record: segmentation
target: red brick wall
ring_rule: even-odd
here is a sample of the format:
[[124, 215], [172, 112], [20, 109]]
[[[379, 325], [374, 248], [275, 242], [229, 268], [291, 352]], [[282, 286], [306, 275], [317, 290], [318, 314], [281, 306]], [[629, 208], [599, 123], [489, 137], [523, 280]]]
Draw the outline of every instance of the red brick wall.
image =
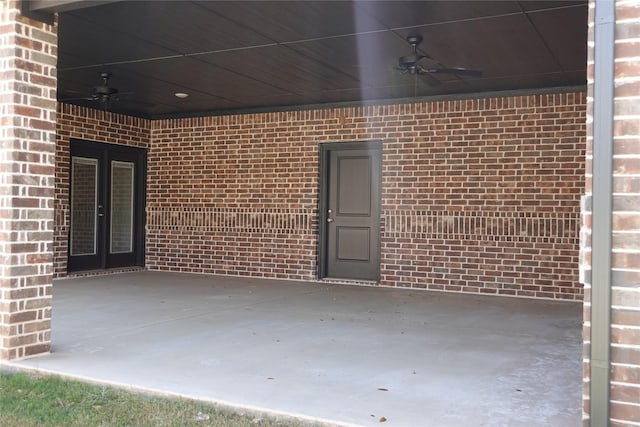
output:
[[311, 280], [317, 276], [318, 145], [324, 142], [380, 140], [383, 144], [382, 245], [381, 285], [455, 291], [580, 300], [582, 294], [578, 279], [579, 198], [584, 189], [585, 93], [566, 93], [455, 101], [153, 121], [148, 166], [147, 267], [154, 269]]
[[578, 279], [579, 197], [584, 188], [585, 94], [569, 93], [411, 104], [152, 121], [141, 120], [68, 105], [59, 106], [56, 188], [56, 274], [65, 275], [68, 226], [68, 142], [71, 137], [96, 141], [148, 147], [146, 265], [152, 269], [305, 280], [317, 279], [318, 152], [320, 142], [382, 140], [383, 162], [381, 285], [465, 292], [568, 299], [580, 299], [582, 294]]
[[[615, 15], [615, 74], [613, 144], [613, 189], [611, 300], [612, 310], [611, 315], [610, 426], [640, 426], [640, 196], [640, 123], [638, 95], [640, 91], [640, 52], [638, 45], [638, 30], [640, 26], [640, 3], [617, 1]], [[581, 260], [585, 283], [584, 338], [584, 407], [585, 425], [589, 425], [591, 286], [591, 211], [587, 202], [583, 211], [582, 255]], [[592, 193], [593, 120], [589, 120], [587, 129], [588, 139], [587, 143], [586, 194], [590, 197]], [[593, 91], [594, 67], [594, 46], [590, 43], [588, 66], [589, 90]], [[594, 41], [594, 2], [590, 1], [589, 40]], [[589, 97], [588, 107], [589, 117], [593, 117], [593, 98]]]
[[54, 275], [58, 277], [66, 275], [67, 269], [68, 241], [70, 219], [69, 212], [69, 173], [70, 159], [69, 154], [70, 142], [72, 138], [96, 142], [133, 146], [143, 148], [149, 148], [150, 122], [146, 120], [68, 104], [58, 103], [58, 112], [55, 160], [56, 164], [55, 183], [55, 213]]
[[57, 44], [57, 25], [47, 25], [21, 16], [19, 12], [20, 3], [16, 1], [7, 0], [0, 2], [0, 241], [0, 360], [20, 358], [49, 351], [51, 343], [51, 312], [53, 217], [55, 107]]

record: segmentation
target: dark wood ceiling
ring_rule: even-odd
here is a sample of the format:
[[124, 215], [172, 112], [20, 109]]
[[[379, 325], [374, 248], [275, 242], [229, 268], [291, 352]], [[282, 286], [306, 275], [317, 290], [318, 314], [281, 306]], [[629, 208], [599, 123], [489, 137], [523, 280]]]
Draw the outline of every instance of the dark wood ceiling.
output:
[[[580, 86], [586, 84], [587, 0], [575, 1], [316, 1], [252, 2], [230, 1], [125, 1], [60, 12], [59, 27], [58, 99], [99, 108], [100, 102], [77, 99], [91, 95], [94, 86], [100, 85], [100, 72], [111, 72], [110, 86], [120, 89], [120, 100], [109, 105], [109, 110], [151, 118], [221, 112], [278, 109], [317, 104], [378, 101], [405, 98], [511, 90]], [[463, 67], [483, 70], [482, 78], [447, 75], [420, 76], [404, 74], [397, 69], [399, 57], [411, 53], [405, 37], [420, 34], [424, 39], [419, 51], [431, 58], [421, 61], [425, 67]], [[175, 98], [176, 91], [190, 94], [186, 99]]]

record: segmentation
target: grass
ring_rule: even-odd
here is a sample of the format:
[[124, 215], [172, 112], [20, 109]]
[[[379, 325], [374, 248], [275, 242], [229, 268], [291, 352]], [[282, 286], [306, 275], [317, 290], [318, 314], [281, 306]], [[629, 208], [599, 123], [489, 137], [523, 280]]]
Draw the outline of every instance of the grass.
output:
[[201, 402], [182, 399], [174, 399], [134, 393], [114, 388], [65, 379], [55, 376], [29, 375], [22, 373], [0, 372], [0, 426], [6, 427], [55, 426], [193, 426], [201, 427], [210, 426], [244, 426], [261, 427], [284, 426], [303, 426], [308, 424], [292, 420], [278, 420], [253, 414], [242, 414]]

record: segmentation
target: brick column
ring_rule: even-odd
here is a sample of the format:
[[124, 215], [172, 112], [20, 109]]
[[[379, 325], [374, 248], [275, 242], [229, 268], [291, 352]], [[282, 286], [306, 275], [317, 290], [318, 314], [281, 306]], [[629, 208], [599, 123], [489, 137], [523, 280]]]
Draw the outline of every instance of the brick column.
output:
[[611, 337], [611, 372], [610, 415], [611, 425], [631, 425], [640, 426], [640, 195], [640, 45], [638, 41], [640, 34], [640, 1], [616, 1], [614, 110], [612, 250]]
[[20, 2], [15, 0], [1, 0], [0, 5], [0, 360], [10, 360], [49, 352], [51, 344], [51, 319], [53, 215], [56, 93], [57, 25], [47, 25], [21, 16], [19, 12]]
[[[615, 20], [613, 152], [611, 283], [610, 373], [609, 426], [640, 426], [640, 195], [640, 106], [640, 43], [640, 1], [616, 0], [615, 5]], [[591, 294], [591, 231], [602, 224], [593, 224], [590, 197], [593, 192], [592, 182], [593, 144], [599, 143], [593, 138], [594, 36], [594, 0], [590, 0], [589, 26], [590, 32], [588, 77], [589, 89], [587, 130], [588, 134], [586, 196], [582, 209], [583, 229], [581, 236], [581, 272], [585, 283], [584, 338], [585, 343], [584, 356], [584, 425], [589, 426], [590, 348]], [[609, 159], [596, 159], [603, 162]]]

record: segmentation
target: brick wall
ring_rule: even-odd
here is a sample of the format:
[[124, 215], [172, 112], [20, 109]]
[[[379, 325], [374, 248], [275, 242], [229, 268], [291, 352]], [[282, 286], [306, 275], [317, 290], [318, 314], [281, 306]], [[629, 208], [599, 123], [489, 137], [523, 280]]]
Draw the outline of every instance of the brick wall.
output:
[[[640, 196], [640, 112], [638, 98], [640, 91], [640, 66], [638, 41], [640, 25], [640, 3], [636, 1], [616, 1], [615, 45], [615, 69], [613, 163], [613, 190], [611, 302], [612, 306], [611, 319], [610, 426], [640, 426]], [[584, 407], [585, 425], [589, 425], [591, 282], [589, 271], [591, 264], [591, 212], [587, 202], [583, 210], [582, 255], [581, 259], [585, 283], [584, 338], [585, 342], [584, 359]], [[588, 125], [586, 191], [587, 196], [592, 195], [593, 125], [593, 97], [588, 97], [589, 120]], [[593, 91], [594, 67], [594, 45], [590, 42], [588, 68], [589, 90]], [[593, 0], [590, 4], [589, 25], [589, 41], [594, 41], [594, 5]]]
[[58, 112], [55, 160], [55, 213], [54, 276], [59, 277], [67, 274], [68, 239], [70, 222], [69, 208], [70, 152], [70, 139], [75, 139], [145, 148], [149, 148], [150, 124], [148, 120], [67, 104], [58, 103]]
[[19, 1], [0, 1], [0, 359], [15, 359], [46, 352], [50, 350], [53, 219], [55, 107], [57, 43], [57, 26], [42, 24], [19, 15]]
[[450, 291], [567, 299], [582, 299], [578, 277], [579, 198], [584, 189], [585, 93], [569, 93], [410, 104], [153, 121], [148, 165], [147, 266], [152, 269], [311, 280], [317, 275], [318, 144], [325, 142], [379, 140], [383, 142], [382, 247], [381, 284]]
[[585, 96], [582, 92], [426, 103], [148, 121], [62, 104], [59, 111], [56, 178], [56, 275], [66, 274], [68, 220], [68, 139], [73, 138], [148, 147], [146, 266], [151, 269], [305, 280], [317, 279], [318, 152], [320, 143], [376, 139], [383, 142], [383, 164], [381, 285], [452, 291], [581, 300], [582, 293], [578, 280], [579, 197], [584, 188]]

